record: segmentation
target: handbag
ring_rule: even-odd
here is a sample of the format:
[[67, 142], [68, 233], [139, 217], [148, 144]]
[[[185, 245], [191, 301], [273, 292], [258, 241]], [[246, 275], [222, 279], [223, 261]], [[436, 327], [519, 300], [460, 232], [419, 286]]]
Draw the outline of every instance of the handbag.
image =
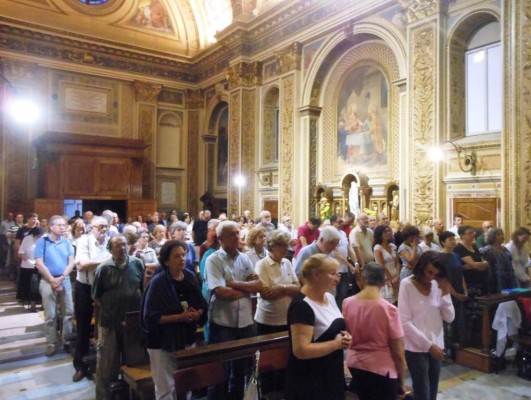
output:
[[255, 361], [253, 368], [252, 374], [247, 382], [244, 396], [242, 400], [260, 400], [261, 398], [260, 388], [259, 381], [259, 364], [260, 352], [261, 351], [257, 350], [254, 355]]

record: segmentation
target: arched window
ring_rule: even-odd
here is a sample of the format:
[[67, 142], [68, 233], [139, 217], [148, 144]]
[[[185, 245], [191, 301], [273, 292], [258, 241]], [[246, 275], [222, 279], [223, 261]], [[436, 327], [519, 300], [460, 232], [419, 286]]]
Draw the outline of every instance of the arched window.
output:
[[500, 40], [500, 23], [496, 21], [481, 26], [471, 35], [466, 47], [465, 56], [465, 73], [466, 121], [466, 135], [468, 136], [501, 131], [503, 122], [502, 118], [503, 102], [503, 52]]
[[265, 97], [264, 104], [263, 117], [262, 150], [261, 156], [262, 158], [262, 165], [278, 164], [279, 156], [279, 89], [274, 87], [269, 89]]

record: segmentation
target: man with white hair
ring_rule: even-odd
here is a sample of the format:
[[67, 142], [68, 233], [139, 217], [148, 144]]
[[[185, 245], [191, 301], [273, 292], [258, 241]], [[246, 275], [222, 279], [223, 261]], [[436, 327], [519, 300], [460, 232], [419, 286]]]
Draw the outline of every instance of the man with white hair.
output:
[[108, 231], [109, 227], [108, 220], [100, 215], [92, 218], [90, 233], [82, 236], [77, 240], [77, 249], [75, 257], [75, 265], [77, 269], [75, 292], [74, 310], [76, 318], [76, 332], [77, 338], [75, 352], [73, 360], [74, 367], [76, 371], [72, 379], [76, 383], [88, 375], [88, 366], [82, 362], [83, 356], [87, 355], [89, 351], [89, 346], [91, 322], [93, 314], [93, 302], [91, 294], [92, 285], [94, 281], [94, 272], [97, 266], [104, 261], [110, 258], [111, 254], [107, 248], [107, 244], [109, 239]]
[[[216, 227], [216, 233], [221, 245], [220, 249], [210, 255], [206, 261], [206, 280], [210, 296], [209, 329], [209, 344], [245, 338], [254, 336], [254, 323], [252, 313], [252, 305], [251, 296], [264, 288], [262, 283], [254, 272], [253, 264], [247, 255], [239, 252], [239, 225], [233, 221], [223, 221]], [[233, 361], [230, 364], [229, 379], [226, 383], [208, 388], [207, 396], [208, 400], [216, 400], [222, 398], [227, 388], [231, 398], [242, 399], [245, 381], [246, 359]]]
[[369, 219], [368, 215], [364, 213], [360, 213], [357, 217], [357, 225], [351, 232], [349, 236], [350, 245], [353, 247], [357, 259], [360, 264], [361, 268], [368, 262], [374, 261], [374, 254], [372, 248], [374, 236], [373, 231], [369, 227]]
[[294, 264], [294, 269], [300, 280], [302, 277], [302, 269], [305, 261], [313, 255], [323, 253], [332, 256], [340, 241], [340, 235], [337, 229], [332, 226], [327, 226], [321, 230], [317, 241], [302, 248], [296, 257]]
[[259, 217], [260, 217], [260, 221], [256, 226], [256, 228], [261, 228], [265, 230], [266, 234], [274, 230], [275, 230], [275, 226], [271, 221], [272, 216], [270, 212], [266, 210], [264, 210], [260, 212]]

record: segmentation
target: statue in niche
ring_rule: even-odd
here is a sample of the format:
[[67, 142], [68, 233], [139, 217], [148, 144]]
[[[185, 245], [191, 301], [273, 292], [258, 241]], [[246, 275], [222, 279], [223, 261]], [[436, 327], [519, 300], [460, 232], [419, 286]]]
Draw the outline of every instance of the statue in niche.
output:
[[319, 211], [320, 217], [322, 221], [329, 218], [331, 205], [327, 198], [326, 197], [324, 191], [321, 195], [321, 198], [319, 204]]
[[393, 190], [395, 191], [392, 191], [393, 198], [391, 204], [391, 221], [398, 221], [399, 219], [399, 191], [397, 190]]
[[359, 194], [359, 189], [356, 181], [352, 181], [350, 186], [348, 202], [350, 211], [356, 215], [357, 216], [358, 215], [360, 211]]

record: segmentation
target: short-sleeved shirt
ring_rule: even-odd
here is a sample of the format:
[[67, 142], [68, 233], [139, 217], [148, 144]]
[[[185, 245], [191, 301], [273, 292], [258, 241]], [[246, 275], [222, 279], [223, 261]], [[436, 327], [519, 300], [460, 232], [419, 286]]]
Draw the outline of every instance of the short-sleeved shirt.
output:
[[35, 267], [35, 261], [34, 254], [37, 241], [33, 235], [29, 235], [24, 238], [21, 244], [18, 253], [26, 256], [26, 259], [21, 261], [21, 268], [34, 269]]
[[135, 311], [140, 310], [140, 306], [142, 295], [142, 288], [144, 272], [144, 265], [142, 261], [135, 257], [129, 256], [124, 267], [120, 267], [116, 265], [112, 258], [102, 263], [96, 268], [94, 280], [92, 287], [92, 297], [101, 301], [99, 323], [102, 327], [119, 330], [122, 326], [122, 321], [124, 321], [126, 312]]
[[[339, 349], [325, 356], [308, 359], [299, 359], [293, 354], [292, 333], [290, 328], [289, 335], [289, 351], [288, 364], [286, 372], [286, 381], [285, 394], [287, 399], [314, 400], [345, 400], [345, 384], [343, 366], [343, 351]], [[302, 293], [298, 293], [294, 298], [288, 310], [288, 325], [299, 324], [313, 326], [313, 335], [312, 342], [319, 343], [333, 340], [337, 334], [346, 329], [345, 322], [333, 297], [330, 293], [326, 293], [327, 305], [317, 304]]]
[[68, 259], [70, 256], [74, 256], [73, 246], [69, 240], [60, 236], [58, 240], [54, 241], [49, 236], [41, 237], [37, 242], [34, 253], [35, 259], [39, 258], [43, 259], [43, 263], [48, 269], [50, 273], [53, 277], [58, 277], [63, 274], [68, 264]]
[[[400, 281], [411, 275], [413, 270], [413, 266], [411, 266], [405, 258], [401, 256], [402, 251], [406, 251], [411, 255], [413, 255], [413, 248], [404, 242], [403, 242], [398, 249], [398, 252], [402, 267], [400, 274]], [[421, 255], [423, 251], [418, 245], [416, 249], [417, 256]]]
[[307, 245], [309, 245], [316, 241], [319, 237], [320, 232], [317, 228], [313, 230], [310, 229], [307, 223], [306, 223], [298, 228], [297, 237], [297, 242], [294, 253], [295, 258], [304, 246], [299, 238], [302, 236], [306, 238]]
[[401, 339], [404, 335], [397, 308], [384, 299], [372, 300], [361, 300], [354, 296], [343, 300], [342, 311], [346, 324], [348, 332], [352, 335], [353, 339], [346, 358], [348, 367], [359, 369], [391, 378], [397, 378], [397, 371], [392, 357], [389, 343], [391, 339]]
[[366, 263], [374, 261], [374, 256], [372, 248], [374, 237], [373, 231], [370, 229], [368, 227], [364, 233], [358, 224], [351, 232], [349, 236], [350, 243], [352, 247], [359, 247], [363, 257], [364, 262]]
[[[288, 259], [282, 259], [280, 263], [276, 262], [268, 255], [258, 262], [255, 267], [255, 272], [259, 277], [265, 286], [271, 287], [286, 284], [297, 284], [298, 280], [292, 265]], [[257, 307], [255, 315], [255, 320], [262, 324], [274, 326], [287, 325], [287, 311], [292, 299], [288, 295], [274, 300], [269, 300], [258, 297]]]
[[459, 257], [456, 253], [452, 252], [452, 253], [441, 252], [439, 255], [439, 259], [442, 265], [446, 266], [446, 271], [448, 275], [448, 280], [457, 293], [464, 294], [463, 279], [463, 268], [462, 263]]
[[294, 268], [297, 276], [302, 276], [302, 269], [305, 261], [312, 256], [316, 254], [321, 254], [320, 250], [316, 243], [312, 243], [304, 247], [299, 253], [294, 262]]
[[247, 293], [241, 298], [233, 300], [223, 299], [216, 298], [215, 289], [219, 287], [227, 287], [227, 283], [233, 280], [240, 281], [246, 281], [250, 274], [254, 274], [254, 269], [251, 261], [248, 256], [242, 253], [238, 253], [236, 257], [232, 258], [223, 248], [221, 248], [209, 256], [206, 262], [206, 279], [208, 288], [211, 292], [209, 316], [210, 321], [222, 326], [236, 328], [243, 328], [253, 324], [251, 295]]
[[[91, 260], [96, 261], [112, 257], [108, 249], [107, 250], [108, 237], [100, 244], [92, 233], [90, 233], [80, 237], [77, 241], [77, 250], [75, 256], [76, 261], [84, 261]], [[76, 280], [84, 284], [92, 284], [94, 281], [94, 275], [95, 269], [88, 271], [77, 271]]]

